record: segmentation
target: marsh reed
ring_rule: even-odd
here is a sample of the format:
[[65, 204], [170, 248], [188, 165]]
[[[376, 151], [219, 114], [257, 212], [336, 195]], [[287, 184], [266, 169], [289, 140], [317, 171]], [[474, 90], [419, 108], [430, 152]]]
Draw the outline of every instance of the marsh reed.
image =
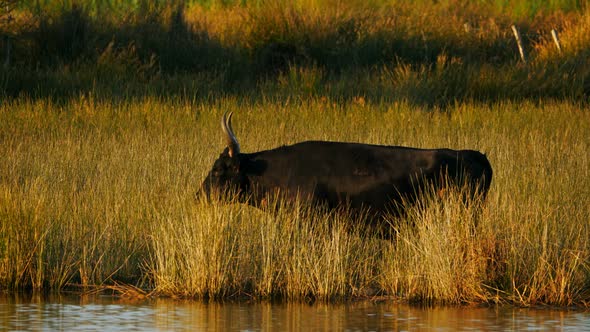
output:
[[[462, 104], [443, 110], [424, 111], [408, 103], [346, 103], [335, 109], [329, 100], [319, 98], [286, 105], [273, 102], [244, 103], [230, 97], [211, 104], [197, 104], [178, 98], [148, 98], [116, 104], [83, 96], [62, 104], [24, 98], [0, 105], [1, 156], [0, 171], [0, 289], [63, 289], [69, 286], [131, 284], [163, 296], [198, 298], [238, 298], [306, 300], [330, 300], [384, 296], [428, 303], [493, 303], [586, 305], [589, 294], [590, 231], [588, 134], [590, 123], [587, 110], [568, 102], [500, 102], [492, 105]], [[494, 168], [493, 184], [485, 204], [464, 205], [459, 193], [451, 193], [442, 200], [425, 200], [400, 219], [391, 220], [397, 231], [395, 240], [381, 240], [345, 214], [329, 213], [301, 204], [264, 211], [238, 204], [217, 204], [193, 198], [211, 163], [224, 148], [217, 122], [226, 109], [236, 112], [234, 127], [245, 152], [308, 139], [322, 139], [423, 147], [475, 148], [487, 154]]]

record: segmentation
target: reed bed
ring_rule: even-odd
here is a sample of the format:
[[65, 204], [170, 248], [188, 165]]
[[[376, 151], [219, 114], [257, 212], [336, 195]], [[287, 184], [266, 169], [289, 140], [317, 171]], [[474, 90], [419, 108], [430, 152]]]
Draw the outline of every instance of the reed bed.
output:
[[[590, 204], [589, 115], [586, 106], [562, 101], [529, 102], [463, 103], [437, 110], [406, 103], [375, 103], [359, 100], [337, 103], [324, 96], [286, 103], [272, 100], [253, 102], [229, 96], [206, 103], [178, 97], [151, 97], [114, 102], [83, 95], [62, 103], [24, 97], [0, 104], [0, 290], [61, 290], [70, 287], [133, 285], [153, 295], [209, 299], [243, 298], [329, 301], [382, 296], [424, 303], [496, 303], [570, 305], [587, 306], [590, 293]], [[400, 218], [390, 218], [397, 235], [391, 240], [383, 240], [368, 231], [364, 224], [343, 213], [330, 213], [299, 203], [263, 211], [236, 203], [205, 202], [193, 196], [224, 144], [218, 124], [223, 111], [235, 111], [234, 128], [244, 151], [253, 151], [309, 139], [320, 139], [422, 147], [474, 148], [486, 152], [494, 168], [494, 179], [486, 203], [464, 205], [459, 191], [438, 199], [427, 199]]]
[[[0, 41], [3, 65], [0, 69], [0, 290], [61, 290], [69, 288], [116, 291], [138, 297], [163, 296], [206, 299], [249, 298], [301, 301], [391, 298], [423, 303], [510, 303], [520, 305], [590, 306], [590, 170], [589, 61], [590, 12], [583, 1], [428, 1], [408, 2], [304, 0], [285, 5], [275, 1], [185, 1], [104, 1], [80, 2], [26, 1], [0, 12]], [[460, 187], [444, 196], [428, 195], [401, 217], [389, 217], [394, 239], [383, 239], [360, 219], [296, 202], [270, 202], [274, 208], [260, 210], [237, 203], [207, 202], [193, 196], [223, 146], [218, 121], [225, 111], [235, 112], [234, 126], [243, 150], [249, 152], [312, 139], [395, 145], [477, 149], [487, 154], [495, 174], [487, 200], [464, 204]], [[514, 23], [522, 31], [528, 62], [520, 61], [510, 27]], [[558, 52], [548, 30], [558, 29], [562, 48]]]

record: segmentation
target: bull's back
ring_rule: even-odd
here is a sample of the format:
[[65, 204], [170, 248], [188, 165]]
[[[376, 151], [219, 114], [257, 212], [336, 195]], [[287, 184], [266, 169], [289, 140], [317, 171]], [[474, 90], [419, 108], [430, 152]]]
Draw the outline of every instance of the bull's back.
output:
[[409, 174], [420, 174], [421, 170], [428, 170], [434, 166], [436, 151], [390, 146], [385, 146], [350, 143], [308, 141], [258, 153], [252, 158], [265, 166], [265, 171], [253, 180], [266, 188], [279, 188], [308, 195], [334, 204], [345, 201], [354, 206], [368, 205], [381, 207], [391, 201], [399, 199], [400, 193], [412, 191], [412, 180]]
[[332, 142], [307, 141], [293, 145], [260, 152], [250, 155], [253, 165], [258, 165], [258, 170], [251, 180], [266, 193], [276, 188], [288, 193], [306, 196], [333, 206], [345, 203], [355, 208], [364, 206], [383, 211], [393, 202], [398, 202], [404, 197], [409, 197], [412, 201], [417, 191], [416, 185], [423, 186], [425, 181], [434, 181], [444, 171], [448, 171], [450, 175], [468, 172], [470, 177], [478, 179], [477, 186], [482, 186], [480, 191], [487, 192], [491, 178], [491, 167], [486, 157], [477, 151], [465, 150], [460, 151], [447, 149], [422, 149], [394, 146], [369, 145], [365, 144]]
[[268, 164], [267, 171], [276, 171], [288, 176], [333, 177], [339, 178], [349, 176], [361, 179], [368, 176], [377, 177], [396, 177], [395, 173], [406, 174], [413, 171], [430, 167], [435, 160], [436, 150], [419, 149], [393, 146], [370, 145], [366, 144], [316, 141], [309, 141], [257, 153], [255, 159], [262, 160]]

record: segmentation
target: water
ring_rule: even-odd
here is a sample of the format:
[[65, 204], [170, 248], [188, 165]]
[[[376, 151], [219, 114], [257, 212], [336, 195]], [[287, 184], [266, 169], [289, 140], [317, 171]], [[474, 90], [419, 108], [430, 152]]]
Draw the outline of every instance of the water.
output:
[[102, 296], [85, 297], [73, 296], [35, 297], [0, 296], [0, 331], [215, 331], [507, 331], [590, 331], [590, 312], [577, 310], [526, 309], [507, 307], [485, 308], [446, 307], [424, 308], [386, 302], [364, 302], [344, 304], [313, 304], [225, 303], [204, 303], [161, 299], [137, 302]]

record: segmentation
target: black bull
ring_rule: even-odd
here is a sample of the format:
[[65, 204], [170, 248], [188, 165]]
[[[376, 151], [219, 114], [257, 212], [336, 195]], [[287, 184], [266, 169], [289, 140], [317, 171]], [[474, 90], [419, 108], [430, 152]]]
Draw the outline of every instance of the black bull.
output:
[[322, 141], [308, 141], [252, 153], [241, 153], [239, 145], [231, 127], [231, 112], [228, 119], [225, 114], [222, 119], [222, 127], [228, 146], [214, 163], [213, 167], [204, 181], [200, 191], [208, 196], [213, 192], [232, 192], [237, 194], [240, 200], [255, 206], [261, 206], [269, 196], [278, 193], [288, 199], [303, 198], [332, 209], [346, 205], [352, 211], [364, 210], [378, 217], [396, 211], [402, 202], [413, 202], [421, 192], [430, 188], [440, 192], [450, 184], [457, 185], [466, 184], [471, 195], [480, 194], [484, 199], [492, 179], [492, 168], [485, 155], [474, 150], [422, 149], [405, 147]]

